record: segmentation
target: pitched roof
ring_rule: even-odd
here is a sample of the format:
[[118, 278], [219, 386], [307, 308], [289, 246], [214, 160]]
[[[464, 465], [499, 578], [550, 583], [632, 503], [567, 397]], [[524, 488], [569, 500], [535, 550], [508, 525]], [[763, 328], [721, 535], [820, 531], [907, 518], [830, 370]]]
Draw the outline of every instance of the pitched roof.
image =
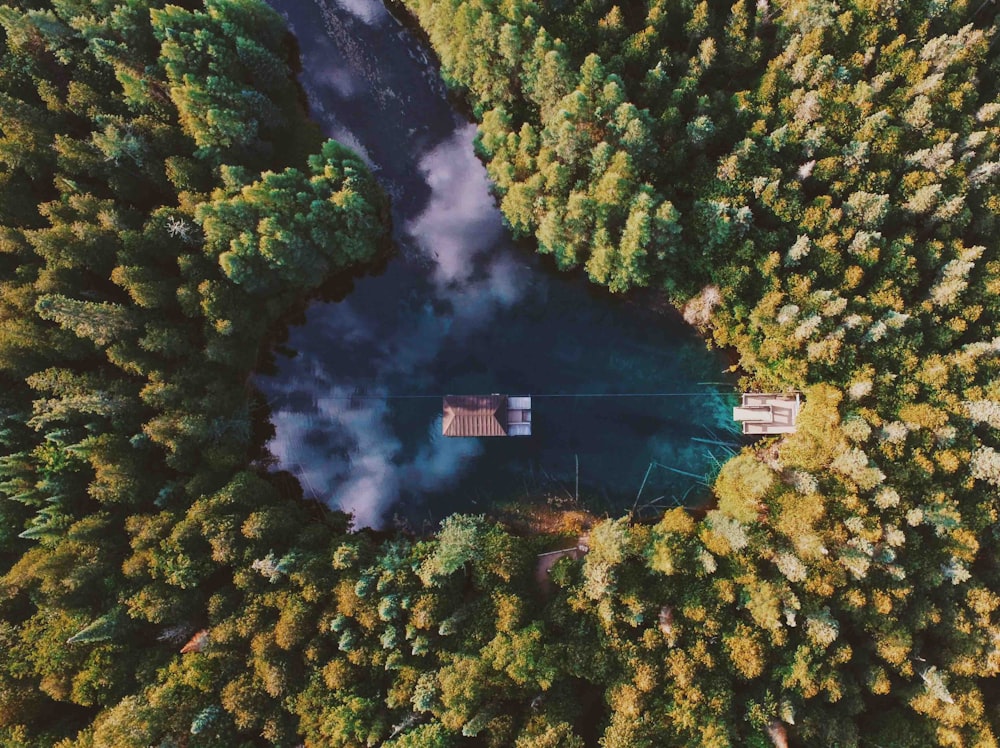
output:
[[442, 429], [445, 436], [507, 436], [507, 398], [502, 395], [491, 395], [487, 396], [444, 396]]

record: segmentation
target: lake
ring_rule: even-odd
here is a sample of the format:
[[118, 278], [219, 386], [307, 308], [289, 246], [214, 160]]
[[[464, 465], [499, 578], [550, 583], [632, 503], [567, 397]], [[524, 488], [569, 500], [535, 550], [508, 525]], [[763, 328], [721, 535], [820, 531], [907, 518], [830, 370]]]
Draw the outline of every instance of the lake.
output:
[[[661, 309], [654, 295], [613, 296], [587, 282], [581, 274], [559, 274], [527, 247], [517, 245], [503, 225], [483, 166], [474, 153], [475, 128], [451, 105], [430, 54], [377, 0], [271, 0], [299, 41], [303, 68], [300, 78], [314, 116], [326, 134], [361, 153], [391, 198], [397, 252], [381, 275], [359, 279], [343, 302], [313, 304], [276, 355], [274, 374], [255, 380], [271, 405], [275, 436], [268, 447], [280, 466], [297, 475], [306, 494], [354, 514], [356, 525], [427, 527], [454, 511], [482, 513], [496, 503], [524, 499], [575, 500], [597, 512], [622, 512], [635, 504], [660, 506], [693, 501], [699, 489], [696, 477], [707, 474], [725, 449], [710, 441], [736, 441], [731, 420], [734, 381], [723, 355], [711, 351], [675, 311]], [[442, 394], [533, 395], [533, 436], [521, 438], [446, 438], [441, 435]]]

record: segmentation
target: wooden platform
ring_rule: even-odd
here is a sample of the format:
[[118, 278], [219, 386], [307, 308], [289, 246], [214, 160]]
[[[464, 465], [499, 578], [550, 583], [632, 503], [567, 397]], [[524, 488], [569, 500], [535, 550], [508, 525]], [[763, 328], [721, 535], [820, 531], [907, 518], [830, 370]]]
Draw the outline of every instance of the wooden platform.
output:
[[754, 435], [788, 434], [796, 432], [796, 421], [801, 405], [801, 397], [800, 393], [786, 394], [764, 393], [743, 393], [740, 406], [734, 408], [733, 416], [736, 421], [741, 423], [743, 434]]

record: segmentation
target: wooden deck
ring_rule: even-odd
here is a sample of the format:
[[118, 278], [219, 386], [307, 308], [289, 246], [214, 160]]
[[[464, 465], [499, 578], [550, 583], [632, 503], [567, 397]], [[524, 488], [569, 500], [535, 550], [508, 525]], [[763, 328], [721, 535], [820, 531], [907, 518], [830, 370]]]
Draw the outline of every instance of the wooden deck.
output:
[[788, 394], [760, 393], [743, 393], [740, 406], [734, 407], [733, 418], [742, 424], [742, 432], [746, 435], [765, 435], [794, 433], [796, 429], [796, 421], [801, 405], [801, 397], [800, 393]]

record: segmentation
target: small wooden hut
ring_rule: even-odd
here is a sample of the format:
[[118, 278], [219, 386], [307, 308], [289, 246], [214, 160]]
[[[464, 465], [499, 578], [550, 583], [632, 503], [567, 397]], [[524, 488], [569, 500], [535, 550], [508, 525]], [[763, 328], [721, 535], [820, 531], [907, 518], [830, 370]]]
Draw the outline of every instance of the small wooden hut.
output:
[[507, 436], [531, 436], [531, 397], [510, 397], [498, 394], [482, 396], [476, 395], [446, 395], [443, 400], [443, 413], [442, 428], [444, 436], [453, 437]]

